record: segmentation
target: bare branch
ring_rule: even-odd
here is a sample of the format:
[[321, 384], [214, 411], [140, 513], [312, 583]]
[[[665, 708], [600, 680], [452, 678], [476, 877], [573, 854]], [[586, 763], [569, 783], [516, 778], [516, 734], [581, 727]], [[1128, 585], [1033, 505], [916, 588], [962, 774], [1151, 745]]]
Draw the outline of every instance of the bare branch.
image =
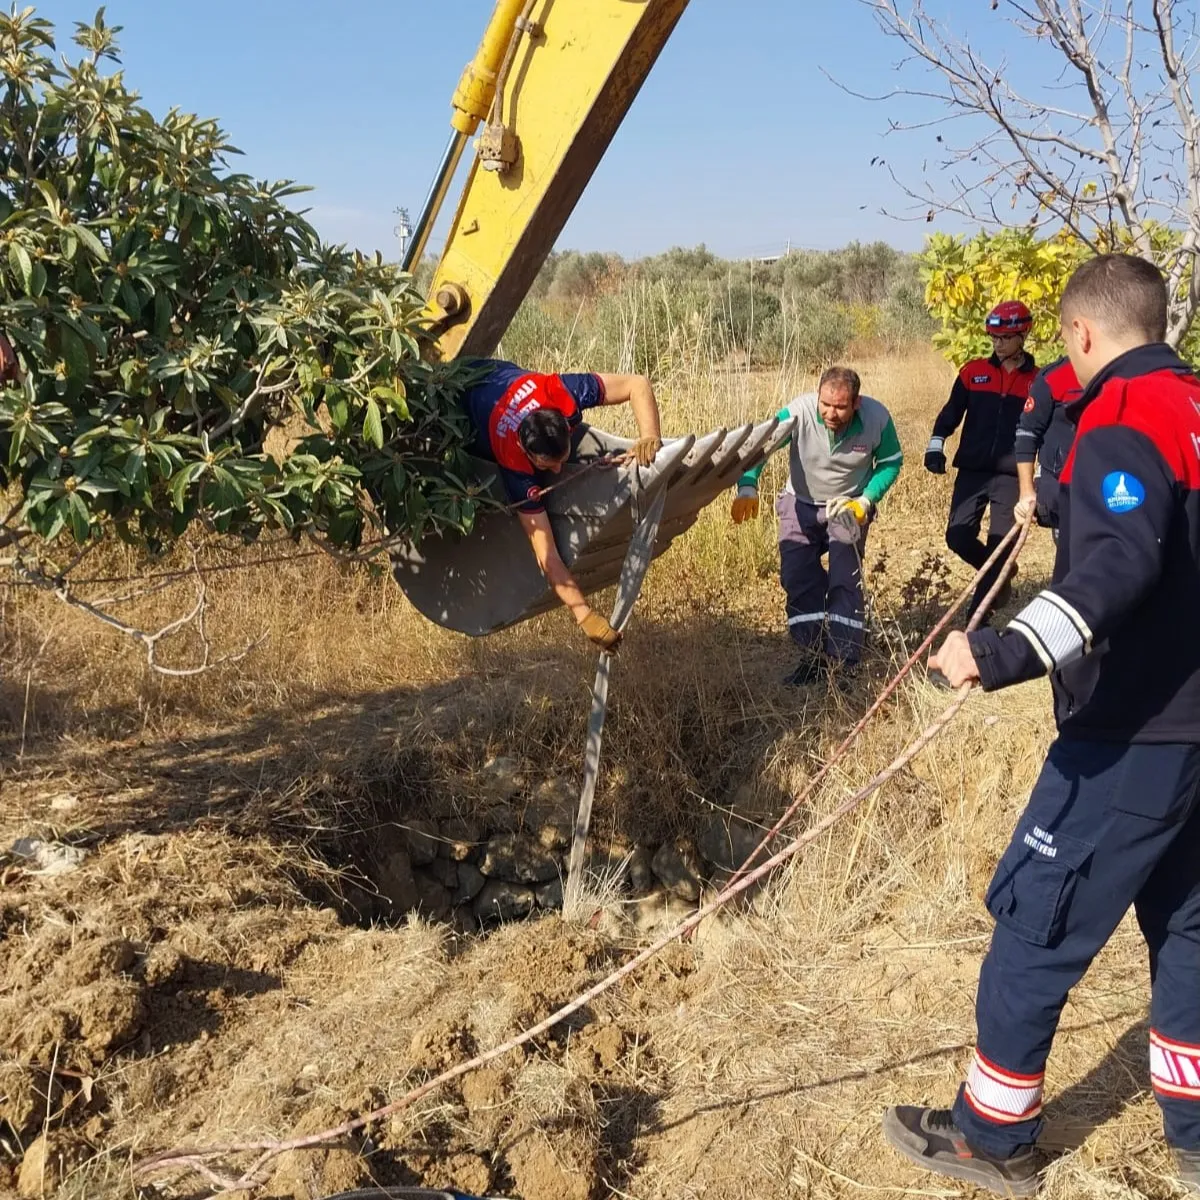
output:
[[[122, 621], [105, 610], [106, 606], [134, 596], [107, 601], [89, 601], [71, 594], [69, 582], [61, 575], [49, 576], [36, 567], [18, 561], [14, 566], [31, 585], [50, 592], [61, 602], [86, 613], [109, 627], [134, 640], [144, 647], [148, 667], [156, 673], [171, 677], [193, 677], [222, 666], [240, 661], [264, 643], [268, 634], [264, 633], [239, 651], [213, 658], [211, 645], [205, 625], [207, 606], [207, 589], [202, 570], [193, 562], [197, 581], [196, 602], [190, 612], [168, 623], [154, 632], [148, 632]], [[190, 626], [194, 629], [202, 647], [201, 662], [190, 667], [172, 667], [164, 665], [157, 660], [159, 645]]]
[[[1176, 345], [1200, 310], [1200, 123], [1189, 75], [1200, 55], [1194, 11], [1164, 0], [1004, 0], [1002, 19], [1042, 54], [1056, 57], [1060, 71], [1012, 72], [1005, 61], [987, 63], [973, 46], [1002, 43], [979, 36], [960, 38], [926, 12], [924, 0], [861, 0], [905, 52], [897, 70], [919, 69], [926, 78], [886, 92], [888, 102], [904, 99], [931, 106], [929, 114], [905, 111], [901, 120], [889, 114], [888, 132], [933, 131], [942, 149], [939, 177], [907, 186], [887, 167], [903, 195], [925, 206], [925, 218], [948, 212], [987, 226], [1043, 225], [1068, 229], [1097, 253], [1124, 245], [1157, 263], [1167, 276], [1171, 299], [1169, 340]], [[1022, 76], [1042, 80], [1023, 92], [1018, 90]]]

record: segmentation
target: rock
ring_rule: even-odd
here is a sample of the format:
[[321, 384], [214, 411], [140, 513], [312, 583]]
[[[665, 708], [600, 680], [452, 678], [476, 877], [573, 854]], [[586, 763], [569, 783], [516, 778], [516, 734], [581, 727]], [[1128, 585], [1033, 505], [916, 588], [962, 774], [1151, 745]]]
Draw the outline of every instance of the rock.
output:
[[78, 807], [79, 803], [78, 797], [69, 793], [65, 793], [54, 797], [50, 802], [50, 807], [53, 811], [60, 812], [70, 811]]
[[702, 919], [696, 927], [694, 935], [694, 944], [698, 947], [704, 946], [715, 950], [730, 940], [734, 934], [729, 921], [722, 910], [717, 910]]
[[555, 776], [543, 781], [534, 792], [534, 803], [552, 807], [574, 807], [578, 800], [579, 790], [576, 784], [569, 778], [562, 776]]
[[618, 837], [606, 843], [597, 845], [590, 848], [585, 861], [585, 869], [589, 875], [605, 884], [613, 884], [619, 888], [626, 882], [634, 848], [623, 839]]
[[699, 899], [702, 884], [700, 862], [694, 846], [690, 839], [682, 837], [663, 844], [653, 858], [651, 864], [654, 875], [667, 891], [680, 899], [693, 903]]
[[71, 964], [74, 982], [82, 985], [94, 983], [102, 978], [120, 975], [128, 971], [135, 961], [137, 954], [132, 943], [125, 939], [109, 938], [83, 944], [72, 957]]
[[761, 841], [762, 833], [741, 819], [728, 817], [720, 813], [714, 813], [705, 824], [697, 843], [701, 856], [714, 867], [723, 871], [735, 871], [747, 860]]
[[435, 920], [443, 920], [449, 917], [453, 905], [450, 891], [428, 873], [424, 871], [414, 871], [416, 888], [418, 896], [418, 906], [422, 914]]
[[652, 858], [649, 848], [640, 843], [633, 850], [627, 868], [627, 877], [630, 890], [634, 896], [644, 895], [653, 889], [655, 882], [652, 866]]
[[516, 759], [504, 756], [496, 756], [485, 763], [481, 773], [481, 780], [485, 794], [492, 801], [498, 803], [506, 803], [515, 797], [520, 790], [522, 783], [520, 764]]
[[656, 935], [677, 925], [695, 911], [695, 906], [671, 894], [664, 889], [658, 888], [629, 906], [629, 915], [635, 929], [644, 936], [648, 937]]
[[381, 896], [396, 912], [404, 912], [416, 907], [420, 899], [408, 852], [395, 850], [379, 863], [374, 874], [374, 881]]
[[24, 861], [25, 867], [35, 874], [53, 876], [71, 872], [79, 868], [90, 853], [84, 849], [54, 842], [49, 842], [34, 838], [19, 838], [13, 843], [10, 852], [13, 856]]
[[503, 880], [493, 879], [487, 882], [474, 903], [473, 911], [478, 920], [513, 920], [528, 916], [532, 911], [536, 901], [533, 889]]
[[457, 865], [458, 883], [453, 892], [453, 902], [457, 905], [468, 903], [478, 895], [487, 882], [486, 876], [470, 863], [464, 862]]
[[479, 923], [470, 904], [464, 904], [456, 906], [451, 915], [451, 924], [457, 934], [467, 935], [478, 931]]
[[528, 835], [514, 834], [500, 834], [489, 840], [480, 869], [484, 875], [490, 879], [522, 883], [543, 883], [557, 877], [559, 870], [557, 859], [553, 853]]
[[443, 886], [452, 892], [457, 889], [459, 876], [459, 864], [450, 859], [437, 857], [424, 868], [427, 872]]
[[553, 778], [542, 783], [537, 790], [533, 800], [523, 815], [523, 826], [546, 848], [554, 850], [566, 848], [571, 843], [578, 800], [578, 794], [571, 781], [563, 778]]
[[483, 842], [482, 830], [478, 822], [466, 817], [456, 816], [442, 821], [439, 828], [439, 854], [443, 857], [460, 862], [468, 859]]
[[437, 856], [439, 844], [439, 832], [437, 824], [430, 820], [418, 818], [410, 821], [401, 827], [402, 835], [412, 866], [423, 866], [433, 862]]
[[55, 1195], [61, 1183], [72, 1170], [88, 1157], [88, 1147], [77, 1137], [61, 1132], [51, 1132], [37, 1137], [25, 1151], [17, 1177], [17, 1195], [31, 1199]]
[[557, 878], [534, 889], [538, 906], [544, 909], [561, 909], [563, 905], [563, 882], [561, 878]]

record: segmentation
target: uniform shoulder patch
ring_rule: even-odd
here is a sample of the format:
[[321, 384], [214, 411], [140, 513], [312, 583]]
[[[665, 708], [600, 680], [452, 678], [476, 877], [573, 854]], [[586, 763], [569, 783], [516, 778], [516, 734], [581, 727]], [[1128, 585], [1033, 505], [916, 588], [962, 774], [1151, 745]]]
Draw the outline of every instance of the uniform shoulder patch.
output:
[[1115, 471], [1106, 475], [1102, 482], [1102, 492], [1106, 509], [1115, 514], [1120, 514], [1134, 510], [1142, 505], [1146, 497], [1145, 489], [1140, 480], [1128, 472]]
[[1023, 409], [1024, 412], [1028, 413], [1033, 411], [1035, 407], [1035, 401], [1033, 396], [1029, 396], [1026, 400]]

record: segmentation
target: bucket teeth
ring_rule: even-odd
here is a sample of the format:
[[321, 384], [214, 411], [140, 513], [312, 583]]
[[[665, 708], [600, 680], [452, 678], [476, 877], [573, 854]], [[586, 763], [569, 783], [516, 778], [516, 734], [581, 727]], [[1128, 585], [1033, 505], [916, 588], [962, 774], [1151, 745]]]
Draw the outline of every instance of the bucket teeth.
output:
[[[664, 486], [669, 490], [654, 552], [656, 558], [695, 522], [701, 510], [730, 487], [741, 473], [759, 464], [790, 435], [795, 421], [781, 423], [775, 420], [666, 441], [650, 468], [619, 467], [588, 469], [590, 459], [627, 450], [633, 443], [589, 428], [579, 442], [579, 464], [567, 466], [565, 481], [546, 496], [546, 506], [559, 552], [586, 593], [615, 584], [633, 531], [633, 471], [638, 471], [643, 497]], [[434, 622], [472, 636], [482, 636], [551, 609], [559, 603], [537, 565], [520, 524], [510, 512], [482, 510], [471, 535], [431, 537], [393, 553], [393, 575], [417, 609]], [[495, 471], [491, 463], [478, 463], [480, 478]]]

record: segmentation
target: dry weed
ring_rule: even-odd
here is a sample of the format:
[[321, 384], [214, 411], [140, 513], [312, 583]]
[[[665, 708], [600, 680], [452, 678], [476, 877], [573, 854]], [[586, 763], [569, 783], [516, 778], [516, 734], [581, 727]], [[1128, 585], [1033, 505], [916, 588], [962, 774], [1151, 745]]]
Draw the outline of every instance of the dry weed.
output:
[[[594, 659], [561, 612], [474, 643], [428, 625], [389, 580], [316, 559], [214, 577], [210, 626], [229, 649], [266, 630], [269, 642], [250, 659], [189, 682], [150, 677], [134, 648], [38, 593], [7, 589], [0, 614], [0, 845], [29, 832], [65, 837], [95, 850], [85, 870], [60, 882], [27, 880], [0, 900], [0, 1016], [22, 1031], [51, 994], [29, 986], [91, 937], [129, 938], [153, 978], [143, 1039], [97, 1065], [93, 1159], [62, 1184], [61, 1198], [128, 1194], [127, 1156], [173, 1144], [286, 1133], [317, 1112], [362, 1112], [424, 1074], [510, 1036], [591, 981], [620, 951], [606, 935], [551, 919], [466, 941], [419, 920], [400, 928], [348, 928], [319, 905], [363, 887], [354, 860], [385, 827], [450, 807], [466, 816], [491, 803], [480, 767], [493, 753], [514, 756], [529, 779], [577, 778]], [[886, 1103], [951, 1098], [972, 1039], [974, 982], [989, 928], [980, 897], [1053, 733], [1043, 684], [974, 699], [943, 740], [745, 907], [706, 926], [694, 947], [656, 961], [573, 1025], [487, 1077], [431, 1100], [347, 1152], [363, 1178], [517, 1189], [538, 1200], [576, 1170], [593, 1190], [646, 1197], [959, 1195], [912, 1170], [882, 1146], [877, 1121]], [[949, 484], [920, 470], [921, 449], [952, 372], [930, 352], [860, 363], [865, 389], [893, 408], [909, 462], [871, 534], [867, 555], [874, 634], [866, 678], [844, 691], [796, 696], [778, 684], [789, 663], [769, 502], [783, 463], [765, 475], [763, 521], [734, 529], [720, 503], [653, 569], [618, 662], [593, 829], [634, 841], [690, 832], [716, 808], [767, 823], [812, 774], [968, 574], [942, 548]], [[1067, 1149], [1046, 1179], [1049, 1198], [1173, 1196], [1144, 1065], [1145, 967], [1137, 932], [1125, 925], [1075, 995], [1049, 1068], [1050, 1137]], [[813, 380], [710, 370], [676, 374], [661, 390], [668, 434], [762, 418]], [[817, 819], [877, 771], [946, 700], [914, 680], [857, 743], [802, 818]], [[181, 593], [169, 588], [131, 605], [130, 616], [149, 625], [179, 611]], [[1023, 559], [1019, 597], [1050, 569], [1049, 539], [1037, 537]], [[109, 551], [99, 573], [124, 574], [145, 566], [124, 550]], [[206, 545], [205, 562], [231, 561], [239, 551]]]

